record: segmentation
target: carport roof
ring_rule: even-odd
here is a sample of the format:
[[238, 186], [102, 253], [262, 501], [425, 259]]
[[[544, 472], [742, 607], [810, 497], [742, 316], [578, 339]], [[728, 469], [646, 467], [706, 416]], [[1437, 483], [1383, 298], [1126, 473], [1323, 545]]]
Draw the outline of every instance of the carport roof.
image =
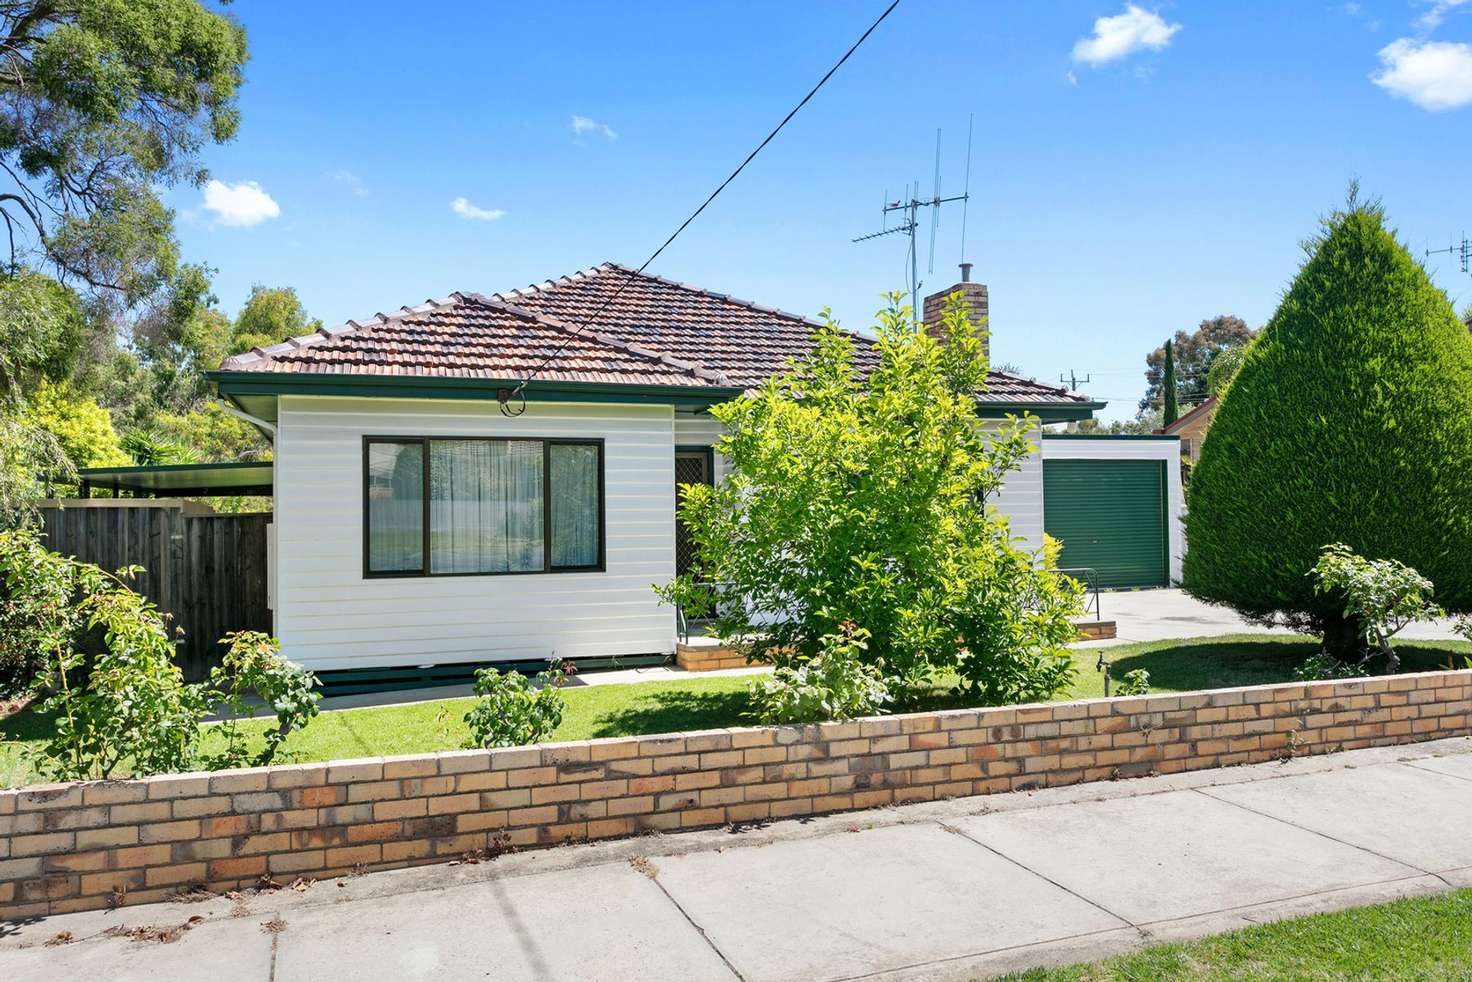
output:
[[79, 480], [85, 487], [114, 489], [144, 496], [251, 495], [270, 495], [273, 488], [273, 465], [271, 461], [242, 461], [238, 462], [177, 464], [142, 466], [80, 468], [77, 472]]

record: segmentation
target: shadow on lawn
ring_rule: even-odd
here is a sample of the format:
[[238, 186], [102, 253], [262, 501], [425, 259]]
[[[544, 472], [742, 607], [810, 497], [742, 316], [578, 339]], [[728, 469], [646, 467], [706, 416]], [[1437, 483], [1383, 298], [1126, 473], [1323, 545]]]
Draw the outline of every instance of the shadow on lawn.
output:
[[[1319, 649], [1318, 641], [1302, 637], [1265, 636], [1251, 639], [1204, 639], [1188, 642], [1166, 642], [1111, 661], [1111, 675], [1116, 679], [1135, 669], [1147, 669], [1152, 689], [1184, 691], [1291, 682], [1299, 666]], [[1470, 647], [1463, 642], [1403, 641], [1395, 646], [1402, 660], [1402, 672], [1428, 671], [1447, 668], [1450, 657], [1453, 667], [1461, 667]], [[1383, 669], [1378, 660], [1370, 665], [1377, 674]]]
[[708, 692], [668, 689], [648, 693], [631, 705], [610, 710], [599, 718], [593, 730], [593, 737], [605, 737], [672, 732], [686, 730], [755, 725], [755, 720], [749, 715], [753, 708], [746, 690]]

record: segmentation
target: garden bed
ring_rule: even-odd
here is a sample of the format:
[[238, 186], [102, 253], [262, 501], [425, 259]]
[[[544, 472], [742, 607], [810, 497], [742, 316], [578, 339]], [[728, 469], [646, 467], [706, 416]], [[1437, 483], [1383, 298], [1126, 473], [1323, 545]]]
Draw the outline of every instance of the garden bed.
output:
[[[572, 686], [566, 689], [566, 714], [551, 738], [561, 741], [650, 734], [746, 725], [751, 722], [746, 678], [726, 676], [612, 685]], [[1115, 679], [1138, 668], [1148, 671], [1152, 693], [1171, 693], [1291, 681], [1298, 666], [1318, 648], [1314, 640], [1289, 636], [1235, 635], [1131, 644], [1103, 649]], [[277, 758], [282, 762], [310, 762], [369, 756], [407, 754], [464, 748], [470, 735], [462, 717], [475, 701], [469, 697], [325, 712], [287, 740]], [[27, 748], [46, 737], [51, 721], [28, 709], [0, 720], [0, 787], [22, 786], [42, 779], [26, 760]], [[1407, 671], [1434, 670], [1472, 654], [1472, 644], [1458, 641], [1406, 642], [1399, 646]], [[1095, 666], [1102, 649], [1075, 651], [1077, 674], [1073, 686], [1058, 699], [1071, 700], [1103, 696], [1103, 678]], [[917, 704], [903, 708], [915, 711], [961, 708], [963, 702], [941, 685]], [[265, 719], [241, 724], [258, 736], [270, 725]], [[219, 749], [206, 726], [205, 754]]]

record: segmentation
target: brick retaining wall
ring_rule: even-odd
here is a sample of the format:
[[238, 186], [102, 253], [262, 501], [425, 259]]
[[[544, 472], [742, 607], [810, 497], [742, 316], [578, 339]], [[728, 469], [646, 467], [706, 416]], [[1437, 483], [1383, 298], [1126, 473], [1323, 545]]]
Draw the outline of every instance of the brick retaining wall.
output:
[[1346, 681], [1274, 685], [1204, 692], [907, 715], [803, 727], [746, 728], [264, 768], [0, 791], [0, 919], [159, 900], [198, 883], [217, 890], [250, 886], [266, 873], [282, 881], [442, 861], [504, 841], [525, 846], [735, 823], [925, 800], [1263, 761], [1277, 757], [1467, 735], [1472, 701], [1472, 671], [1453, 671]]

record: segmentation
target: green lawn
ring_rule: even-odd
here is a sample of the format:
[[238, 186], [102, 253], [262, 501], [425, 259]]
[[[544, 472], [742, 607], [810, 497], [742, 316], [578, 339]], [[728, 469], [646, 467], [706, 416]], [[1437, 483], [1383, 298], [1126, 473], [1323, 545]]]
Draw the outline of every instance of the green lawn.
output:
[[1458, 980], [1472, 977], [1472, 889], [1449, 894], [1412, 899], [1267, 924], [1196, 941], [1165, 945], [1097, 962], [1052, 969], [1040, 969], [1003, 977], [1014, 982], [1135, 982], [1171, 979], [1214, 980], [1304, 980], [1377, 979]]
[[[750, 724], [746, 677], [695, 677], [625, 685], [573, 686], [566, 689], [566, 714], [553, 739], [562, 740], [666, 732]], [[1104, 649], [1116, 678], [1135, 668], [1148, 669], [1153, 692], [1174, 692], [1291, 680], [1295, 668], [1316, 649], [1310, 639], [1236, 635], [1221, 638], [1162, 641]], [[280, 761], [309, 761], [422, 752], [458, 748], [469, 738], [462, 717], [473, 700], [469, 698], [326, 712], [286, 741]], [[50, 721], [30, 710], [0, 720], [0, 786], [14, 786], [36, 780], [23, 752], [27, 743], [42, 738]], [[1458, 665], [1472, 647], [1465, 642], [1405, 643], [1399, 647], [1407, 670], [1441, 667], [1454, 652]], [[1102, 696], [1102, 676], [1096, 669], [1098, 650], [1076, 652], [1079, 671], [1072, 689], [1059, 699]], [[942, 686], [906, 710], [949, 708], [962, 704]], [[219, 744], [207, 734], [205, 751]], [[241, 725], [263, 729], [266, 724], [256, 721]]]

